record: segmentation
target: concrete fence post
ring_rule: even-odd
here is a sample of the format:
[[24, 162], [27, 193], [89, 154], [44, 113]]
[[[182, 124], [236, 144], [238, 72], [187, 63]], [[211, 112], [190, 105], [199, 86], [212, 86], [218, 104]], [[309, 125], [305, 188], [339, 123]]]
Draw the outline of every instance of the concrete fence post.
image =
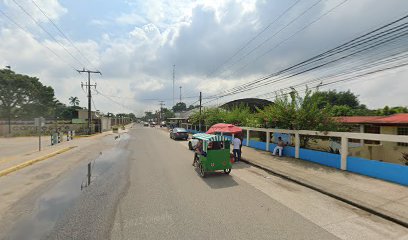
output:
[[299, 133], [295, 133], [295, 158], [299, 159], [300, 157], [300, 137]]
[[268, 131], [266, 131], [266, 151], [267, 151], [271, 150], [269, 149], [270, 145], [270, 132]]
[[348, 148], [348, 138], [346, 137], [341, 137], [341, 166], [341, 170], [347, 170], [347, 166]]
[[251, 130], [247, 129], [246, 145], [247, 146], [249, 146], [250, 135], [250, 131]]
[[[360, 126], [360, 133], [364, 133], [364, 126], [362, 123]], [[364, 139], [360, 139], [360, 142], [361, 146], [364, 146]]]

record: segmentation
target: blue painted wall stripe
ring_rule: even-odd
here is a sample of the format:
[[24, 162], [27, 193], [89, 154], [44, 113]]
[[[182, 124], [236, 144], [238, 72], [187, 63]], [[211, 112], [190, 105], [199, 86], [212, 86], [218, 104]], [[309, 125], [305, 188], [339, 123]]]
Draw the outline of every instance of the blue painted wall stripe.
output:
[[397, 183], [408, 186], [408, 167], [406, 166], [378, 161], [374, 160], [369, 160], [361, 158], [353, 157], [348, 157], [347, 166], [348, 171], [357, 173], [368, 176], [385, 180]]

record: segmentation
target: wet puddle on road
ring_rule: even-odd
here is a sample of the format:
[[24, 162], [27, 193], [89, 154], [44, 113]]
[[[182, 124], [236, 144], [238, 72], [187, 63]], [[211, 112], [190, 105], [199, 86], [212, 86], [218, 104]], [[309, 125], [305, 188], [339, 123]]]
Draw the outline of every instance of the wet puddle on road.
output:
[[[68, 208], [73, 206], [76, 200], [80, 197], [82, 192], [86, 191], [87, 179], [87, 164], [82, 163], [80, 166], [68, 173], [53, 186], [38, 198], [34, 204], [34, 209], [32, 213], [24, 216], [15, 222], [14, 226], [8, 235], [8, 239], [30, 240], [39, 239], [46, 239], [52, 230], [56, 222], [64, 213]], [[93, 182], [98, 181], [98, 177], [103, 177], [103, 174], [111, 169], [123, 152], [122, 148], [115, 147], [98, 156], [92, 163], [92, 172], [91, 185], [88, 187], [92, 187]], [[126, 135], [121, 135], [121, 141], [127, 139]]]

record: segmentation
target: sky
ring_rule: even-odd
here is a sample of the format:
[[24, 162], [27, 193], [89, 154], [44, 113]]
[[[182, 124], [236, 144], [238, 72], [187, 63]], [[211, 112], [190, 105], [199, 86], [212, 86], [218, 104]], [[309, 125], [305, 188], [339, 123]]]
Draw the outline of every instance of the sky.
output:
[[[288, 67], [341, 44], [353, 38], [401, 17], [407, 14], [408, 0], [377, 1], [373, 0], [214, 0], [205, 1], [169, 0], [158, 1], [120, 0], [110, 1], [88, 0], [0, 0], [0, 67], [10, 66], [14, 72], [38, 77], [43, 84], [54, 87], [57, 99], [69, 105], [68, 97], [75, 96], [79, 98], [81, 106], [87, 106], [86, 92], [81, 87], [81, 82], [87, 81], [87, 75], [77, 73], [76, 69], [100, 70], [103, 76], [91, 75], [91, 81], [97, 85], [93, 92], [94, 108], [106, 113], [132, 112], [140, 116], [145, 111], [159, 110], [159, 101], [163, 100], [166, 108], [173, 106], [173, 65], [175, 65], [174, 101], [179, 102], [181, 88], [181, 98], [184, 103], [197, 105], [200, 90], [205, 98]], [[406, 67], [371, 75], [351, 82], [325, 87], [321, 89], [350, 90], [358, 95], [361, 102], [371, 108], [402, 105], [407, 107], [408, 68]], [[295, 78], [213, 101], [203, 100], [205, 107], [235, 99], [264, 95], [295, 84], [303, 79]], [[321, 72], [312, 72], [308, 77], [320, 76]], [[408, 39], [398, 44], [408, 48]], [[304, 26], [314, 21], [312, 25], [299, 32]], [[243, 50], [234, 55], [240, 49], [246, 46]], [[257, 38], [246, 44], [258, 34]], [[267, 30], [259, 34], [268, 25]]]

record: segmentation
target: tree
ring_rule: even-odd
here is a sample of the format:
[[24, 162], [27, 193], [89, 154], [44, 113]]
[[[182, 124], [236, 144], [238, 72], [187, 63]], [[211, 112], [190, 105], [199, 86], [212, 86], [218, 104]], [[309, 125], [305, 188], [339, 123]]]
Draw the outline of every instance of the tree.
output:
[[0, 71], [0, 117], [7, 118], [10, 126], [11, 118], [32, 118], [38, 116], [49, 117], [53, 115], [55, 101], [53, 88], [45, 86], [40, 82], [38, 78], [32, 77], [25, 75], [17, 74], [10, 70], [4, 69]]
[[[258, 109], [261, 118], [266, 122], [269, 127], [286, 129], [299, 130], [333, 131], [337, 129], [337, 124], [333, 119], [330, 113], [330, 107], [319, 108], [318, 101], [319, 94], [313, 93], [310, 89], [306, 89], [304, 97], [301, 97], [296, 90], [292, 89], [291, 94], [285, 94], [277, 95], [273, 105], [269, 105], [262, 110]], [[311, 138], [304, 136], [301, 141], [301, 146], [306, 146]]]
[[156, 119], [156, 115], [154, 114], [150, 111], [146, 111], [144, 116], [142, 118], [143, 121], [148, 121]]
[[68, 106], [62, 103], [57, 100], [55, 100], [54, 103], [54, 117], [57, 119], [72, 120], [72, 119], [77, 117], [77, 113], [76, 115], [77, 110], [82, 109], [83, 109], [82, 107], [78, 106]]
[[384, 108], [376, 110], [376, 114], [382, 116], [386, 116], [395, 114], [400, 113], [408, 113], [408, 109], [407, 107], [399, 106], [393, 107], [385, 106]]
[[186, 111], [187, 109], [186, 104], [182, 102], [177, 103], [175, 106], [172, 107], [173, 112], [179, 112]]
[[80, 102], [78, 98], [79, 97], [72, 97], [72, 95], [69, 99], [71, 105], [74, 106], [79, 106], [79, 102]]
[[197, 108], [199, 108], [199, 105], [190, 105], [187, 109], [187, 110], [191, 110]]
[[351, 109], [358, 108], [360, 105], [358, 98], [359, 97], [350, 91], [351, 90], [338, 92], [335, 90], [331, 90], [327, 91], [317, 91], [313, 93], [313, 99], [316, 99], [319, 110], [324, 108], [328, 105], [333, 106], [347, 106], [351, 108]]
[[168, 120], [166, 119], [175, 117], [174, 111], [173, 113], [170, 109], [166, 108], [162, 108], [162, 119], [164, 120]]

